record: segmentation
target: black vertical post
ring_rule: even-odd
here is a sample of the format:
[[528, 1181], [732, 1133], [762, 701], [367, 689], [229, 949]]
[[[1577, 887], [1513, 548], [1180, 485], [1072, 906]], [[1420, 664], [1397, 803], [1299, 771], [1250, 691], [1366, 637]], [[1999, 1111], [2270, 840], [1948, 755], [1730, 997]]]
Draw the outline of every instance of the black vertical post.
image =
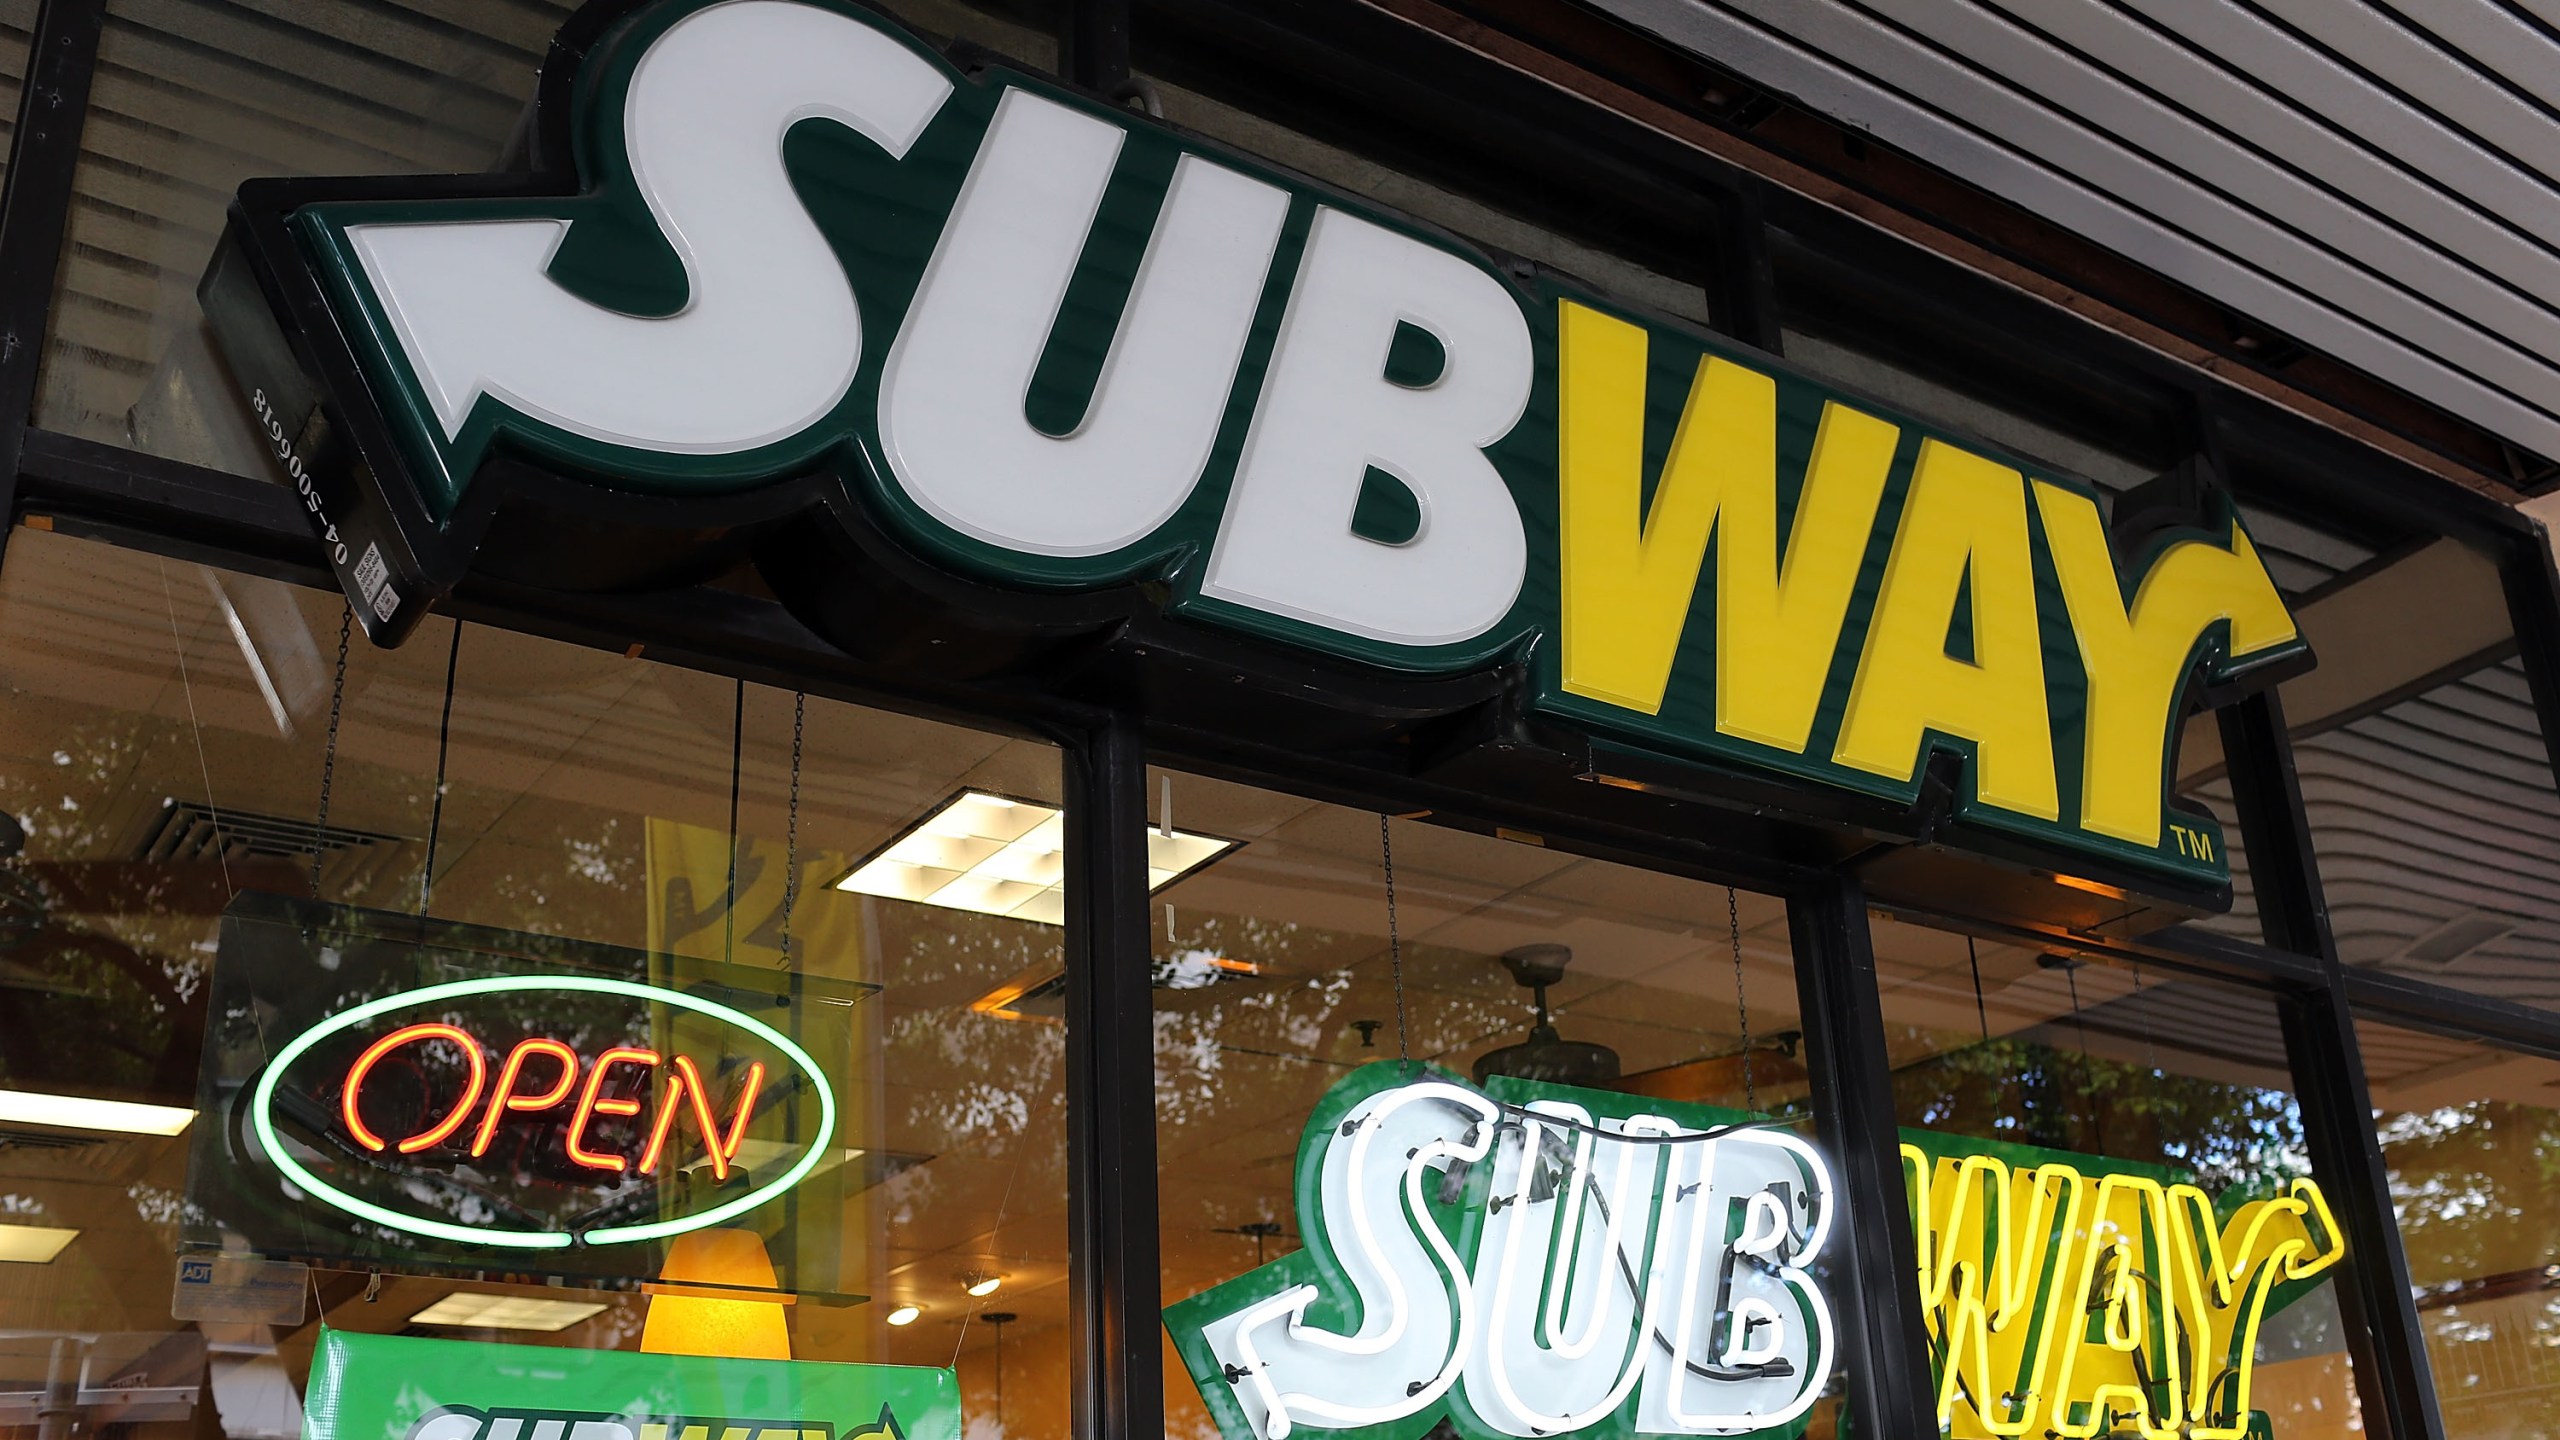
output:
[[1776, 283], [1769, 248], [1765, 206], [1759, 182], [1744, 176], [1732, 190], [1716, 195], [1714, 230], [1710, 245], [1709, 316], [1715, 330], [1771, 354], [1783, 354], [1783, 337]]
[[2501, 567], [2520, 659], [2538, 716], [2547, 758], [2560, 770], [2560, 691], [2560, 576], [2549, 536], [2539, 534], [2514, 542]]
[[2365, 1427], [2390, 1440], [2443, 1440], [2429, 1363], [2388, 1184], [2357, 1035], [2319, 878], [2280, 698], [2267, 691], [2222, 708], [2218, 718], [2265, 938], [2269, 945], [2320, 959], [2327, 980], [2321, 987], [2278, 992], [2278, 1007], [2310, 1156], [2317, 1176], [2334, 1195], [2333, 1211], [2349, 1245], [2338, 1294]]
[[0, 185], [0, 546], [14, 525], [17, 482], [43, 355], [48, 317], [73, 188], [88, 97], [103, 21], [106, 0], [43, 0], [36, 17], [4, 185]]
[[1820, 892], [1791, 898], [1789, 912], [1817, 1137], [1837, 1168], [1839, 1214], [1831, 1261], [1852, 1415], [1850, 1431], [1860, 1437], [1902, 1437], [1931, 1440], [1939, 1434], [1917, 1287], [1917, 1250], [1908, 1212], [1879, 990], [1862, 890], [1854, 879], [1842, 877]]
[[1071, 82], [1108, 95], [1127, 81], [1131, 73], [1130, 0], [1065, 0], [1060, 49], [1061, 74]]
[[1067, 1141], [1073, 1434], [1091, 1440], [1157, 1440], [1163, 1429], [1152, 1003], [1145, 842], [1145, 751], [1135, 720], [1117, 713], [1067, 752], [1065, 789]]

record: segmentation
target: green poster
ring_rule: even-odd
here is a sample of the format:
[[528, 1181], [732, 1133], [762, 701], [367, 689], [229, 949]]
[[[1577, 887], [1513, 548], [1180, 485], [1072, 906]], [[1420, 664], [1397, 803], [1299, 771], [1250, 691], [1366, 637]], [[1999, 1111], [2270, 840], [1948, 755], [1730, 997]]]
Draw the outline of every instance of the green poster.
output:
[[958, 1440], [962, 1429], [956, 1374], [949, 1370], [893, 1366], [738, 1359], [404, 1338], [326, 1330], [315, 1355], [305, 1408], [303, 1440], [704, 1440]]

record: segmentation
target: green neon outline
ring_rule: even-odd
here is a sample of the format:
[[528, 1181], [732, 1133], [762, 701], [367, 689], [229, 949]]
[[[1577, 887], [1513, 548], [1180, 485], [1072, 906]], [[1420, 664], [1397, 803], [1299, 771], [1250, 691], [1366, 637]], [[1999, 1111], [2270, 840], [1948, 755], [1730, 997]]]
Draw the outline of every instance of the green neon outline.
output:
[[274, 1092], [284, 1072], [319, 1041], [377, 1016], [442, 1000], [527, 990], [583, 991], [665, 1003], [727, 1021], [772, 1044], [813, 1079], [822, 1110], [817, 1134], [799, 1161], [780, 1178], [735, 1199], [685, 1218], [587, 1231], [582, 1243], [597, 1246], [664, 1238], [713, 1225], [757, 1207], [796, 1186], [821, 1160], [835, 1131], [836, 1103], [817, 1063], [804, 1049], [765, 1023], [735, 1009], [680, 992], [633, 982], [582, 976], [514, 976], [450, 982], [371, 1001], [333, 1017], [298, 1036], [267, 1067], [253, 1094], [251, 1120], [260, 1142], [277, 1168], [315, 1198], [353, 1215], [402, 1232], [461, 1243], [524, 1249], [567, 1248], [582, 1241], [575, 1233], [484, 1230], [403, 1214], [355, 1197], [322, 1180], [287, 1152], [270, 1119]]

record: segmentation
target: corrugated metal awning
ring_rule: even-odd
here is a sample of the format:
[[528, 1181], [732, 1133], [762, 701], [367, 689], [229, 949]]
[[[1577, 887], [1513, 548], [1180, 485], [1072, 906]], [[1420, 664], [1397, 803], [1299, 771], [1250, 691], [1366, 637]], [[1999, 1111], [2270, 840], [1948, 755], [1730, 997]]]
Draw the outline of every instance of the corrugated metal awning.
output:
[[2560, 457], [2560, 197], [2560, 0], [1688, 0], [1589, 0], [1596, 8], [2127, 256], [2288, 337], [2366, 371], [2525, 449]]

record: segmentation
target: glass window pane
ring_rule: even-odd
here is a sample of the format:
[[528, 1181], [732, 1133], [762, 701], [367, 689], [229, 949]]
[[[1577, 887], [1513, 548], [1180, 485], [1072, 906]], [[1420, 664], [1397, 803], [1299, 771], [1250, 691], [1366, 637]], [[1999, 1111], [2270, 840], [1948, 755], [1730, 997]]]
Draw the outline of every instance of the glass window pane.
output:
[[2560, 1063], [2366, 1021], [2358, 1026], [2383, 1151], [2447, 1440], [2560, 1433], [2560, 1170]]
[[2560, 1006], [2560, 798], [2492, 558], [2447, 539], [2383, 557], [2331, 581], [2299, 611], [2323, 664], [2283, 688], [2295, 763], [2341, 960], [2529, 1005]]
[[[496, 168], [523, 118], [551, 36], [576, 8], [569, 0], [415, 0], [368, 6], [337, 0], [256, 0], [220, 6], [185, 0], [109, 0], [36, 409], [38, 425], [245, 475], [269, 476], [273, 463], [245, 418], [248, 410], [208, 340], [195, 292], [241, 181], [271, 176], [469, 173]], [[883, 7], [935, 42], [957, 37], [1040, 68], [1055, 64], [1054, 0], [892, 0]], [[33, 5], [12, 0], [0, 9], [0, 58], [25, 38], [5, 22]]]
[[[181, 1134], [123, 1134], [113, 1114], [0, 1101], [0, 1327], [0, 1392], [44, 1376], [53, 1337], [102, 1366], [154, 1345], [188, 1395], [209, 1364], [218, 1417], [198, 1411], [203, 1433], [291, 1436], [318, 1312], [275, 1327], [172, 1323], [173, 1255], [201, 1241], [301, 1227], [317, 1265], [307, 1284], [337, 1329], [606, 1350], [642, 1349], [653, 1318], [701, 1297], [594, 1283], [514, 1284], [495, 1277], [544, 1273], [541, 1259], [489, 1249], [463, 1271], [420, 1261], [392, 1234], [348, 1260], [306, 1206], [263, 1216], [204, 1208], [208, 1178], [275, 1193], [248, 1165], [189, 1168], [190, 1147], [224, 1116], [191, 1117], [211, 995], [232, 993], [246, 908], [305, 902], [316, 851], [323, 898], [393, 930], [418, 909], [430, 850], [434, 934], [467, 923], [476, 956], [551, 958], [508, 973], [546, 974], [596, 951], [647, 958], [649, 977], [713, 976], [733, 1003], [796, 1029], [840, 1115], [833, 1143], [783, 1198], [718, 1232], [759, 1240], [775, 1279], [715, 1265], [799, 1358], [956, 1367], [969, 1418], [1003, 1416], [1010, 1435], [1068, 1433], [1063, 1027], [982, 1008], [985, 996], [1060, 969], [1062, 930], [1036, 903], [987, 914], [983, 889], [898, 899], [836, 884], [982, 795], [1030, 812], [1060, 803], [1057, 752], [1037, 743], [811, 697], [796, 742], [792, 694], [506, 631], [434, 619], [400, 651], [352, 645], [323, 830], [318, 819], [340, 599], [31, 530], [18, 536], [0, 578], [0, 805], [23, 831], [0, 874], [0, 1092], [179, 1107]], [[292, 985], [330, 994], [356, 952], [319, 951], [259, 994], [272, 1006]], [[751, 1185], [795, 1152], [767, 1145], [764, 1108], [729, 1154]], [[417, 1163], [494, 1187], [523, 1183], [431, 1146]], [[524, 1164], [540, 1178], [561, 1114], [535, 1108]], [[639, 1282], [703, 1279], [677, 1241]], [[720, 1118], [758, 1093], [705, 1062]], [[9, 1257], [40, 1229], [77, 1232], [47, 1261]], [[213, 1034], [281, 1009], [215, 1010]], [[795, 1105], [810, 1092], [778, 1071], [764, 1089]], [[668, 1056], [686, 1053], [693, 1031], [669, 1028]], [[674, 1144], [705, 1143], [679, 1114]]]
[[[1174, 832], [1213, 835], [1237, 848], [1157, 891], [1157, 1103], [1164, 1300], [1170, 1306], [1166, 1433], [1198, 1438], [1217, 1434], [1202, 1396], [1230, 1391], [1215, 1366], [1195, 1382], [1189, 1317], [1264, 1294], [1350, 1218], [1303, 1207], [1302, 1140], [1321, 1145], [1354, 1096], [1396, 1083], [1400, 1057], [1518, 1104], [1569, 1099], [1597, 1121], [1651, 1112], [1691, 1126], [1765, 1113], [1794, 1135], [1806, 1129], [1808, 1089], [1786, 916], [1779, 900], [1548, 849], [1529, 837], [1474, 834], [1428, 818], [1392, 820], [1393, 908], [1389, 907], [1380, 816], [1234, 783], [1159, 770]], [[1474, 1236], [1459, 1212], [1484, 1208], [1514, 1170], [1497, 1154], [1490, 1171], [1433, 1170], [1448, 1233]], [[1644, 1190], [1626, 1208], [1632, 1268], [1670, 1194]], [[1814, 1434], [1833, 1434], [1841, 1390], [1837, 1364], [1827, 1363], [1829, 1384], [1811, 1400]], [[1619, 1306], [1611, 1353], [1637, 1353], [1631, 1307]], [[1553, 1212], [1550, 1190], [1523, 1201], [1534, 1225]], [[1746, 1152], [1713, 1172], [1718, 1187], [1752, 1163]], [[1518, 1090], [1494, 1075], [1547, 1078]]]
[[[1873, 934], [1906, 1158], [1930, 1263], [1925, 1280], [1932, 1349], [2000, 1357], [1986, 1368], [1963, 1367], [1945, 1419], [1956, 1437], [1987, 1437], [1999, 1424], [2044, 1434], [2061, 1418], [2088, 1424], [2110, 1402], [2123, 1433], [2133, 1432], [2132, 1394], [2143, 1394], [2154, 1427], [2178, 1409], [2189, 1425], [2238, 1423], [2261, 1411], [2276, 1437], [2349, 1436], [2361, 1425], [2333, 1284], [2343, 1241], [2300, 1196], [2312, 1173], [2274, 1005], [2266, 995], [2212, 982], [2066, 957], [1879, 918]], [[2261, 1322], [2216, 1299], [2194, 1264], [2207, 1238], [2233, 1246], [2225, 1261], [2272, 1286]], [[1963, 1318], [1966, 1270], [2018, 1299], [2004, 1317], [1978, 1326]], [[2074, 1362], [2073, 1376], [2018, 1367], [2057, 1344]], [[2251, 1204], [2272, 1206], [2256, 1247], [2242, 1249]], [[2314, 1263], [2280, 1258], [2281, 1238], [2300, 1240]], [[2134, 1346], [2122, 1351], [2102, 1343], [2099, 1320]], [[2002, 1253], [2042, 1258], [2033, 1266], [1998, 1269]], [[2075, 1192], [2085, 1220], [2068, 1222]]]

